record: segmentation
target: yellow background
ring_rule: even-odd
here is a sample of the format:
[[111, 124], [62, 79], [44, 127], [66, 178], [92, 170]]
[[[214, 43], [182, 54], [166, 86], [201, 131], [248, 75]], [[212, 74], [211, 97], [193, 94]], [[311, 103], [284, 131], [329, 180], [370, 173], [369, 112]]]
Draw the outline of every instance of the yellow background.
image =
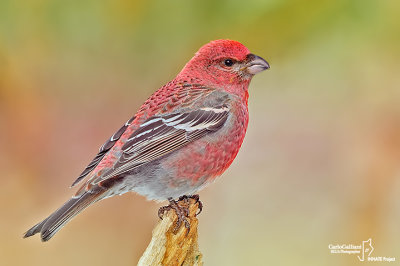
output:
[[371, 256], [391, 256], [400, 259], [400, 0], [318, 0], [180, 1], [176, 0], [140, 1], [15, 1], [7, 0], [0, 2], [0, 237], [0, 265], [135, 265], [148, 243], [160, 204], [146, 201], [142, 196], [130, 194], [102, 201], [83, 212], [47, 243], [41, 243], [38, 236], [22, 240], [22, 233], [61, 205], [76, 190], [67, 188], [96, 154], [98, 147], [134, 114], [143, 101], [156, 89], [174, 77], [200, 46], [213, 39], [228, 38], [238, 40], [270, 63], [271, 69], [256, 76], [250, 87], [250, 124], [242, 149], [230, 169], [220, 179], [199, 194], [205, 206], [200, 218], [200, 246], [206, 265], [354, 265], [359, 263], [355, 255], [329, 254], [328, 244], [358, 244], [370, 238], [375, 249]]

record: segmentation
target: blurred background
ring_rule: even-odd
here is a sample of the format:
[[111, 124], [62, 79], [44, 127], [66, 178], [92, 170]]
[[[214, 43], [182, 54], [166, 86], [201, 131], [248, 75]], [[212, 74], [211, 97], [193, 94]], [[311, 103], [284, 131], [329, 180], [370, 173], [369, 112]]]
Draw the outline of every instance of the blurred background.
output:
[[159, 1], [14, 1], [0, 1], [0, 168], [2, 173], [0, 191], [0, 265], [135, 265], [149, 242], [159, 205], [132, 193], [97, 203], [73, 220], [49, 242], [42, 244], [37, 236], [23, 240], [22, 234], [57, 208], [75, 192], [69, 187], [108, 137], [136, 112], [142, 102], [159, 87], [174, 77], [200, 46], [214, 39], [227, 38], [238, 40], [270, 63], [271, 69], [256, 76], [250, 87], [250, 124], [243, 146], [235, 162], [221, 178], [200, 193], [205, 208], [200, 217], [200, 246], [206, 265], [360, 265], [356, 255], [330, 254], [328, 244], [358, 244], [372, 237], [373, 256], [400, 257], [400, 58], [400, 2], [396, 0], [331, 0]]

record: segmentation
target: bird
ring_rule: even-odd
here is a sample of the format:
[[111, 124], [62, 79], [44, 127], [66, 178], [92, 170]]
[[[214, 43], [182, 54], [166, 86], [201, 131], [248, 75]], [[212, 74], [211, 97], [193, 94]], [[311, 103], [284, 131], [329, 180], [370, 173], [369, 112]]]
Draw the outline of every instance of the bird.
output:
[[100, 200], [130, 192], [145, 196], [148, 200], [163, 201], [169, 200], [170, 205], [160, 208], [159, 214], [171, 207], [177, 211], [179, 221], [185, 221], [185, 211], [178, 213], [175, 200], [191, 197], [198, 200], [197, 192], [219, 177], [233, 162], [244, 140], [249, 120], [248, 107], [248, 89], [252, 76], [271, 67], [265, 59], [250, 52], [248, 48], [236, 40], [221, 39], [209, 42], [201, 47], [173, 80], [167, 83], [152, 94], [132, 117], [101, 146], [98, 153], [73, 183], [71, 187], [83, 182], [75, 194], [62, 206], [26, 232], [23, 237], [29, 237], [39, 233], [42, 241], [48, 241], [68, 222], [87, 207]]

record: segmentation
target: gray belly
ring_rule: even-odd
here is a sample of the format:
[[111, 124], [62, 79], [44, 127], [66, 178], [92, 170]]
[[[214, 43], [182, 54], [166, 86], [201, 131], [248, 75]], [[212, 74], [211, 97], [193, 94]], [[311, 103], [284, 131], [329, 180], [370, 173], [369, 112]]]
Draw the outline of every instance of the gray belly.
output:
[[130, 172], [126, 173], [121, 179], [121, 182], [116, 186], [112, 194], [115, 195], [120, 195], [132, 191], [144, 196], [149, 200], [153, 200], [164, 201], [171, 197], [171, 198], [176, 199], [184, 195], [193, 195], [199, 190], [207, 184], [208, 177], [201, 177], [194, 185], [192, 180], [180, 178], [176, 178], [174, 173], [169, 172], [161, 167], [160, 160], [159, 160], [143, 165]]

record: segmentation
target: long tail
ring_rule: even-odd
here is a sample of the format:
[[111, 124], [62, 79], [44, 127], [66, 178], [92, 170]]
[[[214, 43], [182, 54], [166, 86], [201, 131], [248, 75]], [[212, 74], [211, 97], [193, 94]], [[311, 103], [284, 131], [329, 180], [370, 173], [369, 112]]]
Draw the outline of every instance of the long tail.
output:
[[85, 192], [81, 196], [72, 198], [68, 201], [60, 208], [53, 213], [43, 221], [37, 224], [30, 229], [24, 234], [24, 238], [29, 237], [37, 233], [41, 233], [41, 237], [42, 241], [48, 241], [52, 237], [69, 221], [83, 210], [93, 203], [103, 198], [98, 193]]

